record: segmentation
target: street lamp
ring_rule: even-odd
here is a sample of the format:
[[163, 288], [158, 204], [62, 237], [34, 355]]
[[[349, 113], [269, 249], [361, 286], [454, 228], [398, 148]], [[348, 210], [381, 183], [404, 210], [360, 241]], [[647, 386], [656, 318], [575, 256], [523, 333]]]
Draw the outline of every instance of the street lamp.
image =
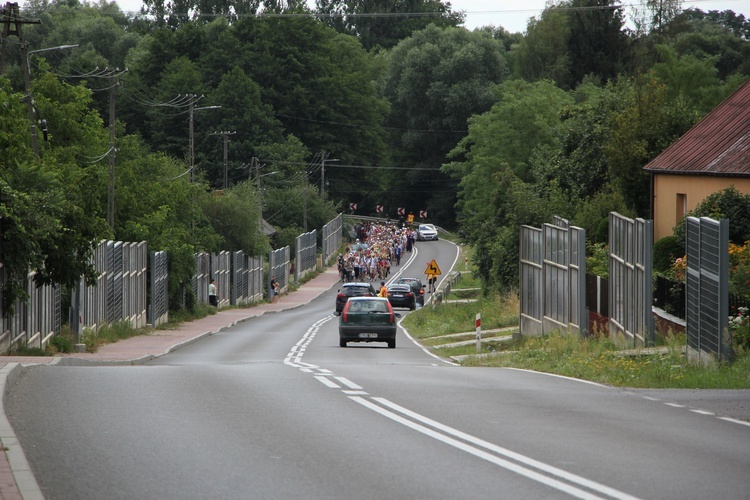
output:
[[199, 110], [214, 109], [222, 108], [220, 106], [216, 106], [194, 107], [194, 104], [197, 100], [193, 94], [189, 104], [189, 157], [190, 179], [192, 183], [194, 179], [194, 112]]
[[256, 182], [257, 192], [259, 200], [261, 199], [261, 183], [260, 179], [264, 177], [280, 173], [278, 171], [274, 171], [272, 172], [266, 173], [261, 175], [257, 175]]
[[31, 86], [30, 73], [31, 73], [30, 60], [32, 55], [38, 53], [56, 50], [62, 50], [79, 46], [78, 44], [70, 45], [64, 45], [29, 51], [27, 51], [28, 45], [23, 43], [21, 47], [25, 61], [25, 64], [23, 73], [25, 89], [27, 95], [28, 109], [30, 122], [32, 143], [32, 148], [38, 160], [39, 157], [39, 150], [37, 132], [34, 116], [33, 101], [31, 90]]

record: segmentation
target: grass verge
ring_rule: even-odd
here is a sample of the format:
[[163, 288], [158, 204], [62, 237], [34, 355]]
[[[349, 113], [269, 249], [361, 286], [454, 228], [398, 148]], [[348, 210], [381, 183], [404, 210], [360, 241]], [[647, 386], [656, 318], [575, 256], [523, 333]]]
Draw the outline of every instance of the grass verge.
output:
[[[518, 325], [518, 300], [516, 294], [512, 292], [501, 296], [488, 297], [480, 296], [476, 302], [465, 304], [450, 303], [425, 307], [406, 316], [402, 322], [410, 334], [437, 355], [459, 361], [462, 366], [485, 367], [512, 367], [557, 374], [615, 386], [641, 388], [740, 389], [750, 388], [750, 352], [739, 352], [733, 363], [694, 364], [687, 361], [684, 352], [686, 343], [684, 335], [665, 335], [656, 343], [663, 347], [657, 351], [645, 350], [632, 350], [623, 339], [609, 337], [605, 335], [592, 335], [587, 340], [556, 332], [540, 337], [522, 337], [500, 342], [483, 339], [481, 353], [477, 354], [475, 344], [445, 347], [449, 343], [471, 339], [477, 312], [481, 313], [483, 330]], [[468, 333], [465, 337], [445, 336], [462, 332]], [[462, 280], [459, 286], [464, 287], [468, 283]]]
[[518, 305], [515, 293], [510, 293], [504, 297], [479, 297], [476, 302], [468, 303], [447, 303], [433, 307], [428, 305], [405, 317], [403, 323], [413, 337], [420, 339], [426, 339], [461, 332], [474, 332], [477, 311], [482, 313], [482, 327], [486, 329], [499, 328], [516, 325], [518, 321]]
[[462, 366], [485, 366], [522, 368], [583, 379], [614, 386], [642, 388], [741, 389], [750, 388], [750, 357], [742, 353], [733, 364], [715, 363], [705, 366], [688, 362], [684, 355], [685, 337], [681, 335], [666, 339], [667, 348], [656, 352], [641, 350], [622, 350], [616, 341], [605, 338], [592, 338], [583, 340], [571, 335], [555, 333], [541, 337], [528, 337], [520, 339], [512, 349], [493, 352], [483, 356], [470, 356], [463, 359]]

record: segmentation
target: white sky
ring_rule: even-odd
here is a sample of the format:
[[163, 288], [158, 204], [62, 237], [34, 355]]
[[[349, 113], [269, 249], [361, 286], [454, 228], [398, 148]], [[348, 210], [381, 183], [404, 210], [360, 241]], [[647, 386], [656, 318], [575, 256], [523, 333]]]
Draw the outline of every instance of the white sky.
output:
[[[465, 27], [472, 30], [477, 27], [489, 25], [500, 26], [511, 32], [525, 32], [529, 17], [539, 17], [546, 4], [546, 0], [447, 0], [450, 1], [454, 11], [463, 10], [467, 12]], [[696, 8], [706, 12], [713, 10], [732, 10], [737, 14], [743, 14], [746, 19], [750, 19], [750, 1], [746, 0], [683, 0], [683, 9]], [[638, 5], [642, 2], [638, 0], [622, 0], [620, 4], [625, 6]], [[626, 15], [630, 15], [632, 8], [626, 7]]]
[[[447, 0], [450, 1], [454, 11], [463, 10], [467, 12], [465, 27], [471, 30], [475, 28], [488, 25], [501, 26], [511, 32], [524, 32], [529, 18], [533, 16], [538, 17], [544, 8], [547, 0]], [[732, 10], [738, 14], [743, 14], [746, 19], [750, 19], [750, 1], [746, 0], [683, 0], [683, 8], [689, 8], [694, 7], [704, 11], [717, 10]], [[138, 11], [142, 5], [142, 0], [116, 0], [123, 11]], [[640, 0], [622, 0], [621, 4], [627, 6], [640, 4]], [[629, 15], [632, 9], [628, 7], [625, 12]]]

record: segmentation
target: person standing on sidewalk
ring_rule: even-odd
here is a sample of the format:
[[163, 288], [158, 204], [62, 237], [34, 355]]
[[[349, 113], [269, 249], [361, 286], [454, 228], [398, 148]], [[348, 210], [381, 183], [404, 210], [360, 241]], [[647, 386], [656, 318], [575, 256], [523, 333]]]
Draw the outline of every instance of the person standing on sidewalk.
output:
[[209, 301], [210, 305], [218, 308], [218, 303], [217, 290], [215, 282], [215, 279], [211, 279], [209, 285], [208, 289]]
[[270, 283], [271, 303], [275, 303], [278, 302], [279, 289], [280, 289], [279, 283], [276, 281], [275, 276], [272, 276], [271, 282]]

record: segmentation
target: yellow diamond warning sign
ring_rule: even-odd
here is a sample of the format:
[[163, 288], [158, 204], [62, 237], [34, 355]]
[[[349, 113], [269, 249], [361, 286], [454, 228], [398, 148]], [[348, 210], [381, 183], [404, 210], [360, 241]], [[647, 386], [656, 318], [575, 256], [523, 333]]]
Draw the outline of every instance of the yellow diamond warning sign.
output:
[[440, 269], [438, 265], [434, 259], [429, 262], [425, 271], [425, 274], [429, 275], [433, 275], [437, 276], [442, 274]]

